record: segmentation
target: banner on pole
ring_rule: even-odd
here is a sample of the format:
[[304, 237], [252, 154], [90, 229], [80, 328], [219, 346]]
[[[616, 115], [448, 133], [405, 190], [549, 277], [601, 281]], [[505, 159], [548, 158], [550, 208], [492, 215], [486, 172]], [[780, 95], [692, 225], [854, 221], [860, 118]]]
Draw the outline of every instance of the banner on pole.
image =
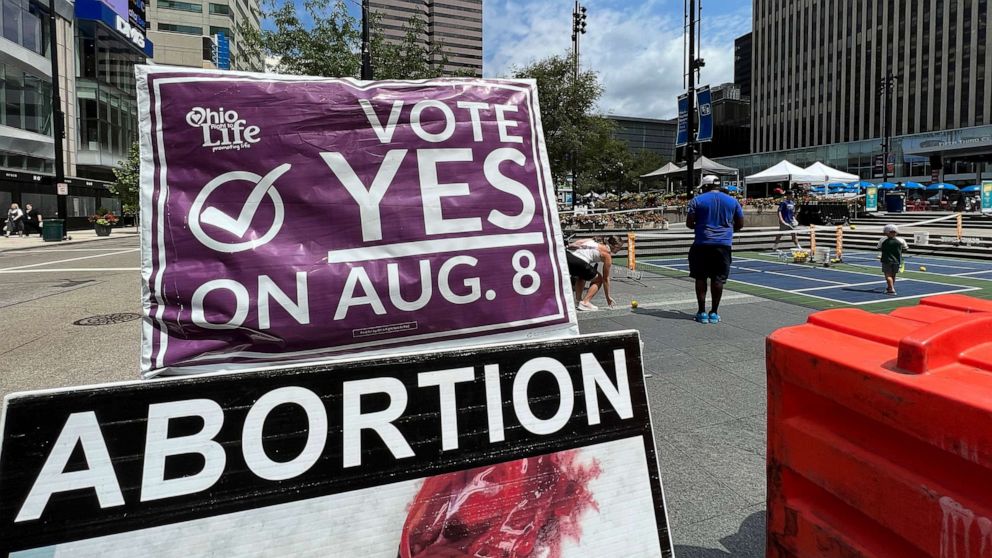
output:
[[865, 191], [865, 210], [868, 212], [878, 212], [878, 187], [873, 185], [867, 187]]
[[699, 127], [698, 125], [697, 138], [697, 142], [707, 142], [712, 141], [714, 127], [711, 102], [711, 93], [710, 88], [707, 84], [696, 92]]
[[676, 147], [682, 147], [688, 144], [688, 96], [684, 94], [678, 97], [678, 123], [676, 143]]
[[375, 82], [140, 66], [138, 72], [141, 156], [142, 265], [144, 310], [142, 372], [146, 376], [341, 358], [349, 354], [375, 354], [405, 346], [442, 347], [578, 333], [553, 186], [543, 138], [536, 87], [532, 80], [439, 80]]
[[211, 556], [333, 556], [343, 558], [422, 558], [446, 556], [501, 556], [506, 558], [671, 557], [672, 548], [643, 377], [638, 333], [628, 332], [482, 347], [251, 372], [137, 382], [10, 395], [4, 402], [0, 451], [0, 556], [144, 557]]
[[981, 211], [984, 213], [992, 212], [992, 181], [982, 181], [981, 200]]

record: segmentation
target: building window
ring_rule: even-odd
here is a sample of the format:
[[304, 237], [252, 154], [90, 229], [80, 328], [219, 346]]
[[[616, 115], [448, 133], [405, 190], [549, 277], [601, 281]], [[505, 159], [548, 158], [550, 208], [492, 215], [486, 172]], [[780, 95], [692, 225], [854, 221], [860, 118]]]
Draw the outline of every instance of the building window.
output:
[[0, 64], [0, 124], [40, 134], [50, 134], [51, 114], [51, 86], [49, 82], [13, 67]]
[[180, 25], [176, 24], [158, 23], [158, 30], [161, 31], [172, 32], [185, 34], [201, 36], [203, 35], [203, 28], [198, 26]]
[[225, 34], [226, 37], [231, 38], [232, 36], [230, 29], [226, 27], [210, 26], [209, 31], [210, 37], [221, 33]]
[[87, 217], [96, 213], [96, 198], [89, 196], [68, 196], [68, 209], [70, 217]]
[[198, 13], [202, 13], [202, 4], [197, 3], [169, 0], [160, 0], [156, 3], [159, 8], [182, 11]]
[[229, 5], [212, 3], [209, 3], [209, 14], [232, 16], [232, 12]]
[[47, 25], [42, 25], [46, 12], [42, 5], [26, 0], [0, 0], [0, 29], [2, 29], [2, 36], [8, 40], [39, 54], [45, 54], [47, 49]]

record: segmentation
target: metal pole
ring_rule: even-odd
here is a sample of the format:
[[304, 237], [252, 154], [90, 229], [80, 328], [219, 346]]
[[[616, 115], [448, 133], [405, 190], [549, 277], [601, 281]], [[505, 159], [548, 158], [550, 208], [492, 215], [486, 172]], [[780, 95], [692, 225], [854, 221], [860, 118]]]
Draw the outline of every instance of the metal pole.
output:
[[373, 75], [370, 47], [369, 12], [369, 0], [362, 0], [362, 57], [361, 80], [373, 80]]
[[891, 101], [894, 77], [890, 71], [885, 77], [883, 82], [884, 100], [884, 113], [883, 166], [883, 182], [887, 182], [889, 177], [888, 172], [888, 163], [890, 150], [891, 134]]
[[691, 198], [694, 187], [695, 121], [695, 96], [694, 92], [696, 64], [695, 53], [696, 0], [689, 0], [688, 59], [688, 70], [689, 68], [687, 99], [687, 133], [686, 156], [687, 161], [686, 172], [686, 189], [687, 197]]
[[[57, 17], [54, 0], [49, 0], [48, 6], [49, 12], [49, 44], [51, 64], [52, 92], [51, 98], [53, 115], [52, 129], [54, 144], [54, 182], [57, 188], [65, 182], [64, 153], [63, 155], [64, 119], [60, 90], [60, 77], [58, 60]], [[57, 202], [58, 217], [63, 219], [63, 239], [66, 236], [68, 211], [67, 204], [67, 195], [57, 195]]]
[[[580, 35], [585, 33], [585, 8], [581, 7], [578, 0], [575, 0], [573, 12], [572, 42], [573, 50], [573, 64], [572, 87], [573, 97], [577, 90], [579, 73], [579, 59]], [[570, 157], [573, 195], [572, 196], [572, 209], [574, 210], [575, 203], [578, 187], [578, 169], [577, 165], [578, 151], [573, 149]]]

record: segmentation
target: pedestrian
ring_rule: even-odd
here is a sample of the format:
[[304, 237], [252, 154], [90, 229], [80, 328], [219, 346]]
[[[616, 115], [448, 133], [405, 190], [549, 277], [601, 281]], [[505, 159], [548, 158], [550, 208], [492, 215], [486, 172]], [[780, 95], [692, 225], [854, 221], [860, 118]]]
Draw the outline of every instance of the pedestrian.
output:
[[[791, 231], [791, 238], [793, 243], [797, 249], [802, 249], [798, 240], [798, 236], [795, 231], [798, 224], [796, 217], [796, 205], [794, 199], [794, 192], [790, 190], [786, 192], [785, 197], [779, 204], [778, 209], [779, 231]], [[782, 235], [777, 235], [774, 241], [773, 250], [777, 250]]]
[[[719, 179], [715, 176], [710, 175], [703, 178], [701, 186], [702, 193], [688, 203], [686, 226], [695, 231], [694, 240], [688, 255], [690, 275], [695, 281], [695, 286], [698, 308], [695, 320], [701, 323], [720, 323], [720, 317], [718, 312], [724, 286], [729, 277], [732, 260], [733, 233], [743, 229], [743, 211], [739, 202], [734, 198], [718, 190]], [[705, 310], [707, 287], [707, 280], [712, 294], [712, 305], [709, 314]]]
[[8, 211], [6, 223], [6, 231], [5, 236], [8, 237], [13, 233], [20, 237], [23, 230], [23, 219], [24, 213], [19, 207], [17, 203], [12, 203]]
[[24, 231], [25, 237], [29, 236], [32, 231], [34, 231], [41, 235], [41, 228], [43, 220], [42, 216], [30, 203], [25, 205], [24, 214]]
[[[593, 311], [599, 309], [590, 302], [601, 286], [608, 304], [611, 308], [615, 304], [610, 292], [610, 274], [613, 253], [618, 250], [621, 244], [619, 237], [612, 236], [607, 239], [607, 244], [602, 244], [590, 239], [580, 239], [571, 243], [566, 251], [566, 257], [570, 274], [573, 282], [573, 287], [577, 311]], [[584, 297], [582, 295], [588, 281], [590, 286]], [[598, 267], [601, 262], [603, 266], [601, 273]]]
[[881, 253], [880, 259], [882, 269], [886, 282], [886, 294], [891, 295], [896, 295], [895, 284], [896, 276], [902, 268], [903, 264], [903, 253], [908, 250], [908, 246], [904, 239], [899, 237], [898, 228], [893, 224], [886, 224], [883, 229], [884, 237], [879, 240], [876, 247]]

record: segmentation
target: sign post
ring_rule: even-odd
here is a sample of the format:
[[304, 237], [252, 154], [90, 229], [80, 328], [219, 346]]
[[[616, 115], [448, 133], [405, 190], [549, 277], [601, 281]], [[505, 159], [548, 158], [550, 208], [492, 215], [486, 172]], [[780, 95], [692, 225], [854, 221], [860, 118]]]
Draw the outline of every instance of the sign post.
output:
[[257, 367], [264, 364], [324, 360], [358, 354], [382, 354], [406, 346], [437, 348], [578, 333], [552, 178], [543, 139], [536, 87], [528, 80], [439, 80], [423, 82], [372, 82], [146, 66], [138, 66], [138, 95], [142, 126], [141, 199], [144, 214], [142, 239], [145, 322], [143, 329], [142, 369], [145, 376]]
[[13, 552], [34, 556], [127, 556], [334, 556], [344, 558], [423, 558], [445, 556], [671, 557], [672, 550], [644, 383], [638, 333], [629, 332], [435, 352], [294, 368], [15, 394], [5, 400], [0, 453], [0, 557]]

